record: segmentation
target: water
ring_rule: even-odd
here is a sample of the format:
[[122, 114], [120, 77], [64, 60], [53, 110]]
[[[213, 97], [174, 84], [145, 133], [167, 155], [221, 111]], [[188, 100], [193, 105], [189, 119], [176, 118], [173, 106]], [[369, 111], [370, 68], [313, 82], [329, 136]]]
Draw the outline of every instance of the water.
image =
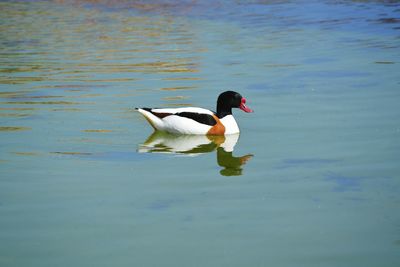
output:
[[[400, 156], [400, 74], [400, 5], [395, 1], [204, 1], [198, 2], [150, 1], [95, 1], [21, 2], [1, 1], [0, 112], [0, 266], [400, 266], [400, 168], [398, 163]], [[190, 105], [214, 109], [217, 95], [225, 89], [233, 89], [245, 96], [255, 113], [234, 112], [242, 133], [232, 138], [180, 137], [152, 133], [151, 127], [133, 108], [140, 106], [172, 107]]]

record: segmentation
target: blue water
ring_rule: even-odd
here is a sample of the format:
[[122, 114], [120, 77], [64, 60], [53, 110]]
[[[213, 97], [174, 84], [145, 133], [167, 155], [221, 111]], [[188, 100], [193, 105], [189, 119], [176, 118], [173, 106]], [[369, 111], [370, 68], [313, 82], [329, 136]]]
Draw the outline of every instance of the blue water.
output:
[[[400, 5], [395, 1], [326, 1], [2, 1], [0, 5], [0, 266], [363, 266], [399, 266], [400, 262], [400, 107]], [[175, 107], [190, 105], [214, 109], [217, 95], [228, 88], [242, 93], [255, 113], [234, 112], [241, 130], [240, 136], [218, 138], [173, 136], [155, 132], [134, 108], [142, 106]]]

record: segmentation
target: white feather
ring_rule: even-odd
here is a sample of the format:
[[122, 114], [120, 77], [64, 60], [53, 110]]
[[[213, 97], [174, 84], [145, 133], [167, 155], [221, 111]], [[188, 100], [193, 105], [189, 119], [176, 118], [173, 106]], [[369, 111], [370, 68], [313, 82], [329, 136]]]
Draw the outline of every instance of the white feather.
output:
[[175, 115], [171, 115], [164, 118], [163, 119], [165, 130], [172, 133], [187, 134], [193, 134], [197, 135], [200, 134], [205, 134], [210, 130], [211, 126], [204, 124], [199, 123], [191, 119]]
[[[165, 117], [161, 119], [154, 115], [152, 113], [138, 107], [138, 110], [150, 123], [155, 129], [172, 133], [181, 134], [187, 134], [202, 135], [206, 134], [210, 130], [211, 126], [204, 124], [200, 123], [189, 118], [179, 116], [175, 115], [170, 115]], [[181, 112], [195, 112], [199, 113], [214, 114], [210, 111], [205, 109], [199, 108], [175, 108], [173, 109], [152, 109], [153, 112], [164, 113], [173, 113], [173, 114]]]
[[219, 120], [221, 121], [221, 122], [225, 127], [225, 134], [236, 134], [240, 132], [239, 128], [236, 121], [232, 115], [228, 115]]
[[164, 130], [164, 122], [159, 118], [152, 114], [152, 113], [140, 108], [136, 109], [148, 120], [153, 127], [154, 128], [160, 130]]

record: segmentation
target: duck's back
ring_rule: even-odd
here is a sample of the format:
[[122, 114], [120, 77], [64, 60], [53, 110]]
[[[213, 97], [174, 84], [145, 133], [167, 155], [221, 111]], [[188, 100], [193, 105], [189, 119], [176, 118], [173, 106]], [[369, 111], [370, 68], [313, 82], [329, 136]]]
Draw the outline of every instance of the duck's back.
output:
[[181, 134], [207, 134], [213, 126], [215, 126], [217, 123], [215, 114], [211, 111], [203, 108], [193, 107], [184, 107], [180, 108], [138, 108], [137, 110], [144, 115], [144, 116], [155, 129], [172, 133]]

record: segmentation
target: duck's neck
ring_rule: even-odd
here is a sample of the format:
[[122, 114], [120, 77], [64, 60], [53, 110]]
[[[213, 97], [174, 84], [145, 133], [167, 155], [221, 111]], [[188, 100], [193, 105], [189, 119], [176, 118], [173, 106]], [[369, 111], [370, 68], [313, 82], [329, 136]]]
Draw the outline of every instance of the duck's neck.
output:
[[230, 107], [225, 106], [220, 103], [217, 103], [217, 114], [216, 112], [217, 117], [221, 119], [222, 118], [228, 115], [231, 115], [232, 113], [232, 108]]

